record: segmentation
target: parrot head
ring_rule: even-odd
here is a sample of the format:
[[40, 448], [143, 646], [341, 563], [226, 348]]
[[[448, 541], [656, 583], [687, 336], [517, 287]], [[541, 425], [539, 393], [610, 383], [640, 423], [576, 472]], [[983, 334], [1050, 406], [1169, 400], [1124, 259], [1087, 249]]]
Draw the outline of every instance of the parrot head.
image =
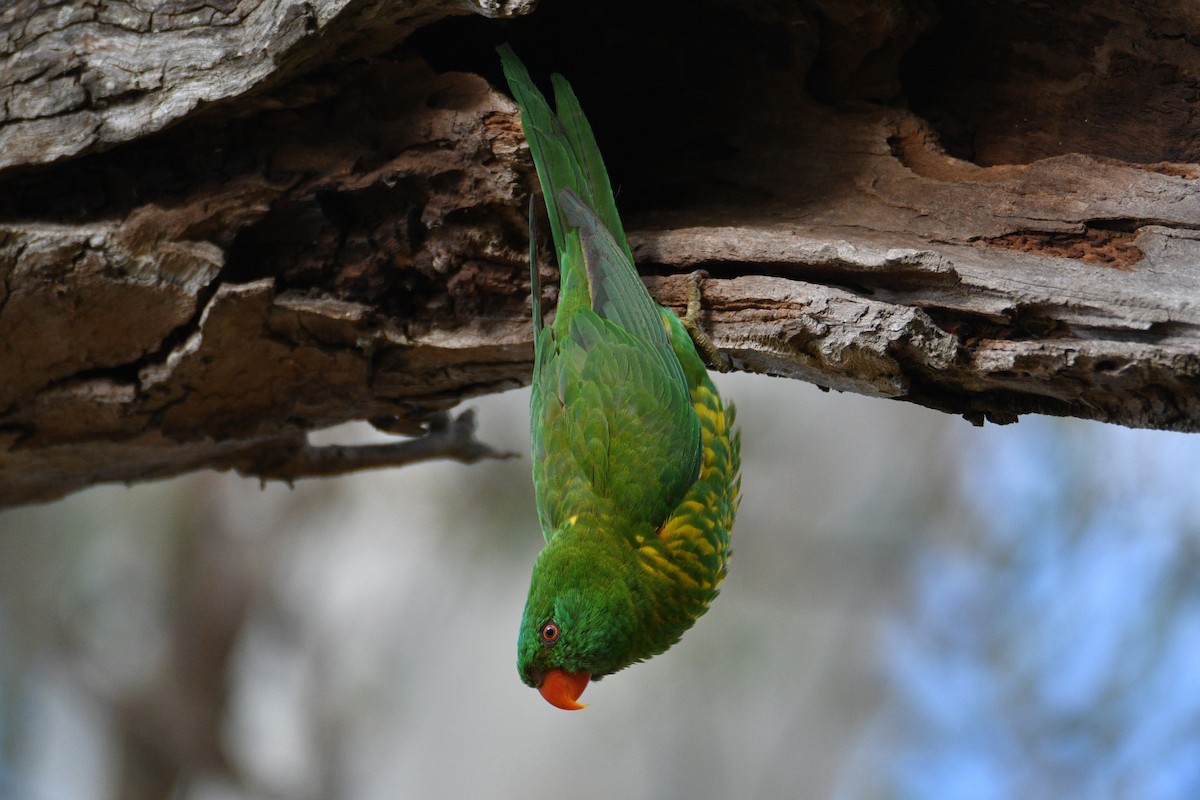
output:
[[590, 681], [619, 670], [640, 658], [634, 651], [635, 632], [638, 628], [632, 589], [623, 579], [624, 572], [573, 546], [556, 547], [553, 543], [542, 551], [536, 563], [518, 638], [518, 667], [521, 678], [527, 685], [537, 688], [548, 702], [560, 708], [571, 710], [585, 708], [577, 699]]

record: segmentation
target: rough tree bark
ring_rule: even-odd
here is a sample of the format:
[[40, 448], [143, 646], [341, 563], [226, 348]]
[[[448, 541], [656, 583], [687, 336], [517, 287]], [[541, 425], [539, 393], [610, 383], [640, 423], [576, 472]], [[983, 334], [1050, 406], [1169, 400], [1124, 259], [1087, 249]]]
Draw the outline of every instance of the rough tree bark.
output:
[[[1073, 4], [922, 0], [554, 5], [510, 23], [488, 17], [526, 15], [534, 3], [463, 2], [358, 0], [179, 0], [78, 3], [18, 0], [0, 12], [0, 506], [41, 501], [102, 481], [142, 481], [208, 466], [285, 479], [440, 454], [469, 459], [492, 454], [470, 436], [469, 420], [437, 417], [466, 397], [525, 384], [531, 367], [525, 209], [533, 178], [513, 105], [502, 91], [492, 45], [510, 39], [536, 70], [564, 71], [582, 96], [614, 173], [635, 253], [660, 301], [681, 306], [685, 272], [703, 266], [709, 327], [738, 367], [1005, 423], [1031, 411], [1184, 431], [1200, 430], [1200, 131], [1197, 121], [1200, 13], [1186, 0]], [[431, 439], [357, 454], [308, 448], [306, 432], [356, 418]]]

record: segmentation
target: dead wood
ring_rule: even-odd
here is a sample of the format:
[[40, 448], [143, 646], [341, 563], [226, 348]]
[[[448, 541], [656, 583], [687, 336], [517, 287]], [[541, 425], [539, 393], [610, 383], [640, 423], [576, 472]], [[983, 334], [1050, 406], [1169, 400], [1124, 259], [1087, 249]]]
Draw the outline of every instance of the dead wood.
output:
[[[389, 418], [394, 429], [421, 437], [432, 417], [471, 396], [526, 384], [531, 366], [525, 202], [534, 182], [512, 102], [501, 91], [492, 45], [510, 39], [536, 70], [559, 69], [575, 83], [608, 157], [636, 256], [659, 300], [683, 308], [685, 272], [704, 267], [706, 323], [738, 368], [924, 405], [983, 421], [1046, 413], [1189, 432], [1200, 428], [1200, 128], [1195, 124], [1200, 14], [1182, 0], [1051, 9], [1034, 2], [711, 3], [545, 7], [517, 23], [461, 14], [467, 5], [432, 2], [116, 3], [61, 5], [19, 0], [0, 14], [0, 506], [41, 501], [102, 481], [141, 481], [208, 467], [285, 478], [352, 464], [358, 456], [313, 454], [305, 433], [348, 420]], [[475, 9], [497, 17], [533, 10], [526, 4], [481, 4]]]

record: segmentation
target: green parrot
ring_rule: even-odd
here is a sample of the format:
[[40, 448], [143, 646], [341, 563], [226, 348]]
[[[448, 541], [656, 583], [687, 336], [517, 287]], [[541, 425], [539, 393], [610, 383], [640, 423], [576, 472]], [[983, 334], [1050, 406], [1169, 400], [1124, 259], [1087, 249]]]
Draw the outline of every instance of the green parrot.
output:
[[[518, 668], [522, 680], [559, 708], [574, 710], [587, 683], [668, 650], [707, 609], [725, 576], [739, 489], [739, 436], [734, 427], [734, 408], [723, 402], [693, 341], [700, 330], [654, 302], [639, 277], [616, 208], [611, 186], [594, 137], [569, 84], [559, 75], [552, 76], [558, 113], [553, 112], [512, 50], [506, 45], [499, 48], [503, 69], [516, 100], [543, 191], [560, 270], [559, 302], [552, 326], [542, 326], [535, 238], [531, 233], [531, 272], [535, 359], [531, 399], [531, 445], [537, 510], [546, 545], [537, 557], [518, 638]], [[691, 313], [699, 311], [698, 284], [692, 283]]]

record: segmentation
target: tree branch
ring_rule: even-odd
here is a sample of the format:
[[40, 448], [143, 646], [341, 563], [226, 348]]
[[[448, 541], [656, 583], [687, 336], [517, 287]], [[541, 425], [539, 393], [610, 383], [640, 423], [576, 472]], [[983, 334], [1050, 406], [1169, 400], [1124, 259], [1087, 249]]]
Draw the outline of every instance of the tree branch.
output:
[[440, 412], [429, 420], [427, 433], [412, 440], [380, 444], [351, 446], [343, 445], [313, 446], [303, 439], [282, 440], [266, 443], [251, 453], [240, 455], [233, 467], [239, 474], [263, 480], [281, 480], [290, 484], [301, 478], [332, 477], [374, 468], [397, 467], [438, 459], [449, 459], [471, 464], [483, 459], [507, 459], [517, 457], [516, 453], [497, 450], [475, 439], [476, 426], [475, 411], [470, 409], [452, 417], [448, 412]]
[[[704, 323], [737, 367], [1004, 423], [1035, 412], [1193, 432], [1200, 426], [1200, 276], [1200, 141], [1190, 132], [1200, 48], [1179, 33], [1184, 0], [1136, 4], [1102, 0], [1083, 10], [1019, 3], [838, 2], [813, 0], [792, 7], [696, 5], [692, 28], [640, 5], [558, 4], [511, 28], [480, 17], [450, 18], [460, 4], [333, 0], [208, 6], [151, 14], [113, 3], [52, 13], [23, 0], [0, 15], [0, 109], [0, 505], [45, 501], [102, 481], [142, 481], [212, 466], [282, 480], [406, 460], [426, 448], [459, 458], [481, 444], [449, 435], [368, 450], [310, 448], [307, 432], [350, 420], [392, 418], [409, 434], [467, 397], [526, 384], [531, 368], [525, 204], [535, 182], [513, 104], [502, 92], [492, 44], [511, 37], [539, 74], [556, 68], [570, 77], [598, 131], [638, 261], [656, 298], [683, 311], [686, 273], [703, 267]], [[490, 15], [530, 11], [529, 3], [478, 4]]]

